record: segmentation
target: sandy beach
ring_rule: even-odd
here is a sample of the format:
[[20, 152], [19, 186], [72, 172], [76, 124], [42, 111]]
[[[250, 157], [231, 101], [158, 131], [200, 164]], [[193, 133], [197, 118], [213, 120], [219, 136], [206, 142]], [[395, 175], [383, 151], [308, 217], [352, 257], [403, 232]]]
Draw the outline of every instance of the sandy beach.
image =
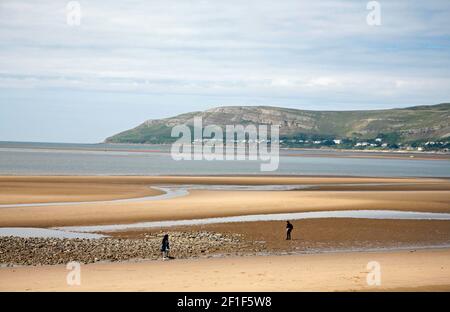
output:
[[83, 180], [73, 181], [69, 178], [63, 179], [47, 179], [43, 177], [40, 179], [31, 178], [27, 179], [20, 179], [0, 178], [0, 204], [23, 204], [61, 202], [83, 202], [109, 200], [152, 196], [162, 194], [162, 192], [148, 187], [143, 184], [129, 182], [127, 183], [116, 182], [116, 183], [101, 179], [97, 179], [91, 182], [89, 179]]
[[[93, 291], [98, 290], [115, 291], [224, 291], [367, 291], [418, 290], [433, 291], [450, 290], [450, 220], [402, 220], [334, 218], [294, 220], [293, 241], [284, 241], [284, 222], [277, 221], [228, 223], [178, 227], [167, 229], [138, 229], [105, 233], [111, 238], [94, 243], [72, 240], [16, 240], [1, 239], [3, 257], [8, 264], [55, 264], [51, 265], [0, 267], [0, 291]], [[388, 210], [450, 213], [450, 180], [433, 178], [308, 177], [204, 176], [119, 177], [91, 176], [43, 177], [5, 176], [0, 178], [0, 205], [22, 204], [26, 206], [0, 208], [0, 227], [34, 227], [45, 228], [59, 226], [121, 224], [137, 222], [280, 213], [343, 210]], [[265, 190], [193, 189], [183, 196], [161, 200], [123, 201], [119, 200], [162, 195], [157, 186], [183, 186], [190, 185], [286, 185], [308, 187], [285, 190]], [[86, 263], [82, 267], [82, 286], [69, 288], [65, 281], [67, 270], [61, 263], [76, 260]], [[158, 245], [164, 230], [173, 237], [175, 261], [161, 262]], [[382, 266], [382, 285], [374, 287], [366, 284], [367, 264], [371, 261], [378, 261]], [[33, 206], [33, 203], [58, 203], [53, 206]]]
[[[95, 264], [81, 266], [81, 286], [68, 286], [66, 282], [67, 270], [65, 266], [52, 266], [9, 268], [0, 269], [0, 291], [170, 291], [394, 291], [398, 290], [415, 291], [450, 291], [450, 250], [433, 250], [419, 251], [407, 251], [363, 253], [338, 253], [290, 256], [278, 256], [248, 257], [163, 261]], [[371, 260], [380, 263], [381, 286], [367, 285], [367, 274], [371, 271], [366, 267]]]
[[[337, 218], [330, 218], [326, 219], [308, 219], [291, 221], [294, 226], [291, 242], [284, 240], [285, 236], [284, 224], [277, 221], [230, 223], [213, 224], [196, 226], [176, 227], [165, 230], [169, 233], [174, 232], [198, 233], [200, 232], [221, 233], [225, 235], [240, 235], [242, 241], [248, 244], [260, 243], [265, 251], [272, 253], [281, 253], [285, 252], [296, 253], [305, 253], [338, 250], [364, 250], [382, 248], [394, 249], [399, 248], [408, 248], [432, 246], [450, 246], [450, 221], [438, 220], [389, 220]], [[159, 233], [162, 229], [154, 229], [128, 230], [109, 233], [104, 233], [117, 238], [138, 239], [150, 234]]]
[[[5, 187], [0, 188], [0, 203], [20, 203], [33, 201], [42, 202], [40, 196], [32, 195], [30, 199], [29, 194], [36, 194], [37, 189], [47, 191], [43, 198], [49, 200], [50, 192], [63, 193], [63, 189], [76, 186], [75, 191], [79, 194], [63, 195], [83, 202], [87, 197], [98, 196], [103, 200], [130, 197], [132, 192], [158, 195], [160, 191], [150, 189], [151, 185], [178, 184], [242, 185], [271, 185], [278, 184], [315, 186], [312, 190], [273, 191], [193, 190], [186, 196], [160, 201], [147, 201], [127, 203], [93, 203], [77, 205], [75, 210], [73, 206], [63, 204], [49, 207], [17, 207], [0, 209], [0, 227], [42, 227], [131, 223], [143, 221], [173, 220], [257, 214], [334, 210], [374, 209], [435, 212], [450, 212], [450, 181], [446, 179], [423, 179], [328, 177], [0, 177], [0, 181]], [[91, 185], [99, 184], [97, 195]], [[106, 189], [111, 193], [102, 193], [101, 188]], [[52, 191], [55, 182], [59, 186]], [[56, 196], [55, 202], [59, 202], [60, 197]]]

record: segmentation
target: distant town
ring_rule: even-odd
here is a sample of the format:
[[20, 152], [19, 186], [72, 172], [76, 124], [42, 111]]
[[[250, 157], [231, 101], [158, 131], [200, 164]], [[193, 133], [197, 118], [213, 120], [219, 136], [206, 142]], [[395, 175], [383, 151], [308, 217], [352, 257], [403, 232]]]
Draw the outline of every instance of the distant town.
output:
[[[279, 141], [273, 142], [270, 140], [251, 140], [247, 139], [241, 140], [230, 140], [222, 142], [226, 145], [231, 143], [236, 144], [256, 144], [269, 143], [267, 144], [277, 143], [284, 148], [325, 148], [349, 150], [387, 150], [410, 151], [424, 152], [429, 151], [450, 152], [450, 141], [419, 141], [404, 143], [406, 142], [400, 142], [392, 138], [392, 136], [381, 135], [373, 139], [343, 138], [327, 138], [281, 137]], [[205, 143], [209, 142], [217, 145], [220, 140], [214, 139], [197, 139], [192, 141], [193, 144]]]
[[406, 143], [393, 140], [387, 137], [378, 137], [373, 139], [343, 138], [311, 139], [295, 138], [284, 138], [280, 139], [280, 146], [287, 147], [310, 148], [321, 148], [323, 147], [339, 149], [370, 150], [394, 150], [417, 151], [419, 152], [424, 151], [433, 151], [450, 152], [450, 141], [419, 141]]

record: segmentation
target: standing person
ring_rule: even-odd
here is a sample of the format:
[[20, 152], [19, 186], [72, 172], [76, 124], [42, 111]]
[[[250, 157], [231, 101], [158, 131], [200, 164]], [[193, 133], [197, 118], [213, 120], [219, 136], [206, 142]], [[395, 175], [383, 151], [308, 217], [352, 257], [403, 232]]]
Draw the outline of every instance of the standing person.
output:
[[165, 260], [169, 259], [169, 252], [170, 248], [169, 241], [169, 236], [170, 235], [166, 234], [163, 239], [162, 241], [161, 250], [163, 258], [163, 260]]
[[286, 240], [291, 240], [291, 233], [294, 227], [293, 226], [288, 220], [287, 223], [286, 227], [287, 235]]

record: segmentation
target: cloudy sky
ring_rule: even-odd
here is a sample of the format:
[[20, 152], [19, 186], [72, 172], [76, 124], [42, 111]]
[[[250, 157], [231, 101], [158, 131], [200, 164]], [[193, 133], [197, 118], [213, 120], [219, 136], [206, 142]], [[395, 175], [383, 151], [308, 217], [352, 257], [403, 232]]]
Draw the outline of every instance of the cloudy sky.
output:
[[0, 0], [0, 140], [67, 142], [98, 142], [115, 133], [137, 125], [147, 119], [166, 117], [180, 113], [225, 105], [269, 105], [318, 110], [374, 109], [450, 102], [450, 0], [413, 1], [381, 0], [381, 26], [367, 25], [368, 1], [234, 0], [192, 0], [78, 1], [81, 8], [80, 25], [70, 25], [76, 18], [76, 12], [68, 1], [48, 0]]

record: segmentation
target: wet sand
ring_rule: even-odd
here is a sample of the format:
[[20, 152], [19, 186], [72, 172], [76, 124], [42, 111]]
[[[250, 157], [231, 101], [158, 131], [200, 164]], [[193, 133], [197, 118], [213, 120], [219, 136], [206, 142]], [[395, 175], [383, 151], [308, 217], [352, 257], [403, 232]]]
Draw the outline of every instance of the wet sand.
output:
[[0, 176], [0, 182], [17, 183], [17, 182], [28, 183], [70, 183], [91, 183], [114, 184], [142, 184], [146, 185], [151, 184], [196, 184], [237, 185], [256, 185], [279, 184], [324, 184], [347, 183], [418, 183], [423, 184], [441, 182], [446, 179], [426, 178], [417, 179], [415, 178], [391, 178], [369, 177], [331, 176], [264, 176], [260, 175], [250, 176], [239, 175], [227, 176], [216, 176], [213, 175], [209, 176]]
[[41, 203], [87, 201], [98, 201], [120, 199], [124, 199], [158, 195], [164, 192], [149, 188], [146, 184], [111, 182], [101, 179], [97, 180], [73, 181], [70, 179], [60, 179], [56, 178], [50, 179], [33, 179], [35, 178], [24, 179], [0, 178], [0, 205], [5, 204], [20, 204]]
[[[188, 232], [197, 233], [202, 231], [232, 235], [238, 234], [245, 243], [252, 244], [261, 243], [267, 253], [307, 253], [328, 251], [349, 250], [390, 249], [416, 247], [420, 248], [428, 246], [450, 246], [450, 221], [406, 220], [380, 220], [358, 219], [311, 219], [291, 221], [294, 226], [291, 241], [285, 241], [285, 222], [263, 222], [229, 223], [182, 227], [177, 227], [166, 229], [167, 233], [176, 232]], [[120, 238], [137, 239], [142, 238], [149, 234], [159, 233], [161, 229], [143, 229], [139, 230], [132, 230], [104, 233], [113, 237]]]
[[[68, 271], [65, 266], [55, 266], [4, 268], [0, 269], [0, 291], [174, 291], [339, 291], [388, 291], [393, 290], [450, 291], [450, 249], [442, 250], [401, 251], [391, 252], [335, 253], [288, 256], [267, 256], [185, 260], [114, 263], [81, 265], [81, 286], [67, 286], [66, 279]], [[376, 261], [380, 264], [381, 282], [379, 286], [367, 284], [367, 276], [370, 271], [367, 266], [370, 261]]]
[[[51, 200], [53, 183], [61, 184], [63, 189], [71, 188], [75, 184], [79, 184], [77, 189], [78, 195], [69, 195], [71, 200], [77, 196], [81, 202], [87, 197], [99, 194], [113, 200], [117, 195], [130, 196], [131, 190], [138, 192], [160, 192], [149, 189], [149, 185], [174, 184], [224, 184], [233, 185], [298, 184], [319, 186], [319, 190], [277, 191], [244, 191], [192, 190], [187, 196], [159, 201], [125, 202], [117, 203], [89, 203], [72, 206], [62, 204], [49, 207], [20, 207], [0, 209], [0, 227], [44, 227], [86, 225], [121, 224], [148, 221], [174, 220], [261, 214], [337, 210], [392, 210], [434, 212], [450, 212], [450, 179], [423, 179], [327, 177], [0, 177], [0, 182], [10, 187], [0, 189], [0, 202], [15, 201], [19, 203], [25, 200], [38, 200], [34, 197], [29, 199], [29, 194], [39, 193], [39, 189], [48, 185], [45, 196]], [[55, 190], [55, 201], [59, 202], [64, 191]], [[92, 187], [95, 183], [111, 192], [104, 193]], [[359, 185], [362, 183], [375, 183], [376, 185]], [[358, 184], [353, 186], [341, 184]]]
[[[450, 221], [342, 219], [310, 219], [294, 221], [293, 241], [284, 241], [284, 222], [254, 222], [218, 224], [173, 228], [169, 230], [196, 233], [203, 231], [239, 235], [245, 244], [258, 245], [258, 251], [271, 256], [257, 256], [248, 250], [238, 250], [224, 258], [207, 258], [227, 254], [220, 248], [200, 258], [175, 260], [167, 262], [151, 261], [89, 264], [82, 266], [82, 286], [69, 288], [66, 283], [67, 269], [62, 265], [34, 267], [0, 268], [0, 291], [265, 291], [398, 291], [450, 291], [450, 249], [418, 249], [450, 245]], [[213, 177], [0, 177], [0, 204], [57, 202], [56, 206], [0, 208], [0, 226], [41, 227], [112, 224], [262, 214], [336, 210], [392, 210], [430, 212], [450, 212], [450, 179], [319, 177]], [[165, 184], [246, 185], [309, 185], [315, 188], [306, 190], [270, 191], [192, 190], [187, 196], [157, 201], [83, 203], [74, 207], [62, 202], [100, 201], [160, 195], [161, 192], [149, 187]], [[381, 264], [382, 286], [368, 286], [366, 282], [369, 261], [377, 261]], [[151, 230], [113, 233], [115, 237], [132, 239], [145, 237]], [[407, 248], [403, 251], [381, 251], [379, 250]], [[247, 255], [236, 258], [236, 254]], [[379, 251], [368, 252], [371, 248]]]

